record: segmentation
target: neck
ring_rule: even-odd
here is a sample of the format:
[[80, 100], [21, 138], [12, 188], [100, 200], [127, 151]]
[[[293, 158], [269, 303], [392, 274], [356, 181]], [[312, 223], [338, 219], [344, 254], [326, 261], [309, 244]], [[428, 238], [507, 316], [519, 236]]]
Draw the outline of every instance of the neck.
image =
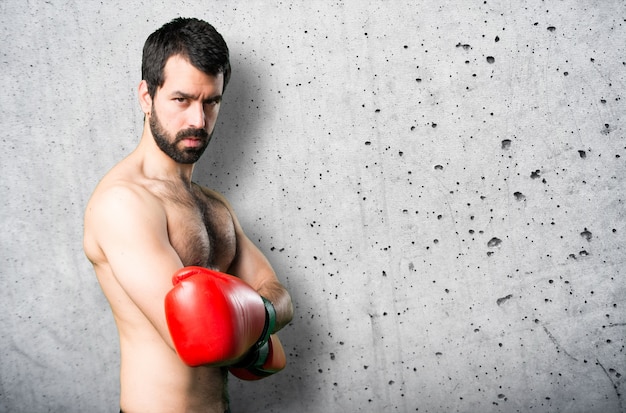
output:
[[182, 164], [175, 161], [160, 149], [154, 140], [149, 126], [146, 121], [140, 143], [135, 151], [142, 161], [143, 172], [147, 178], [169, 181], [181, 181], [190, 186], [194, 167], [194, 164]]

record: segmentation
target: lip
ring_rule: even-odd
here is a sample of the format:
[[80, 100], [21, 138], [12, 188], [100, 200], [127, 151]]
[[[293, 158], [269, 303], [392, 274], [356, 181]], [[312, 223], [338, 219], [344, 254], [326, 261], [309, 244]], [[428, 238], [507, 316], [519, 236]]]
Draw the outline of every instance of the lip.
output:
[[202, 141], [201, 139], [193, 138], [186, 138], [182, 140], [183, 144], [188, 147], [198, 147], [202, 145]]

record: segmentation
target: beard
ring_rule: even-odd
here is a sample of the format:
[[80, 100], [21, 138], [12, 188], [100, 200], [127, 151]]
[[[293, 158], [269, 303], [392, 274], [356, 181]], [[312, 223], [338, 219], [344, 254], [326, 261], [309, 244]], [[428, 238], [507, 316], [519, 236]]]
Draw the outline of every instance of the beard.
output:
[[[205, 129], [198, 129], [192, 128], [179, 131], [174, 138], [164, 129], [158, 118], [153, 105], [152, 110], [152, 114], [149, 120], [150, 128], [155, 142], [160, 149], [172, 159], [176, 162], [182, 164], [192, 164], [198, 161], [207, 147], [213, 134], [209, 134]], [[179, 149], [178, 144], [183, 140], [190, 137], [200, 139], [202, 144], [197, 147], [190, 147]]]

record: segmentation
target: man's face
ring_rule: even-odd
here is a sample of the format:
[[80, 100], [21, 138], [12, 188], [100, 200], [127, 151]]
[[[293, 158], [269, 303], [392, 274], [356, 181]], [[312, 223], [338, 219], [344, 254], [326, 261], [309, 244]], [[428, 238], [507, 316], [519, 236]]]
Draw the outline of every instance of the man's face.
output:
[[[212, 132], [210, 136], [205, 129], [190, 128], [178, 131], [173, 138], [165, 129], [159, 120], [153, 103], [151, 115], [149, 122], [151, 131], [156, 144], [162, 151], [175, 161], [182, 164], [192, 164], [198, 161], [205, 150], [212, 136]], [[185, 140], [191, 140], [192, 144], [185, 144]]]
[[221, 101], [223, 85], [223, 75], [211, 76], [201, 72], [184, 59], [178, 56], [174, 56], [167, 61], [164, 69], [165, 79], [163, 86], [158, 88], [152, 101], [152, 107], [149, 117], [149, 123], [152, 134], [157, 145], [160, 149], [176, 162], [183, 164], [191, 164], [196, 162], [202, 155], [209, 143], [213, 133]]

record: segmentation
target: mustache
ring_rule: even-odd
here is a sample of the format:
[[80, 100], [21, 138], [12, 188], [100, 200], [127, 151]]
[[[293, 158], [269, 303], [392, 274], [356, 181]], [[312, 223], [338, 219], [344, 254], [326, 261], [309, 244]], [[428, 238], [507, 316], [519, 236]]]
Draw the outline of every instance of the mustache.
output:
[[208, 132], [206, 130], [202, 129], [189, 128], [178, 132], [176, 135], [176, 143], [186, 138], [192, 137], [204, 140], [204, 141], [208, 140], [209, 136]]

